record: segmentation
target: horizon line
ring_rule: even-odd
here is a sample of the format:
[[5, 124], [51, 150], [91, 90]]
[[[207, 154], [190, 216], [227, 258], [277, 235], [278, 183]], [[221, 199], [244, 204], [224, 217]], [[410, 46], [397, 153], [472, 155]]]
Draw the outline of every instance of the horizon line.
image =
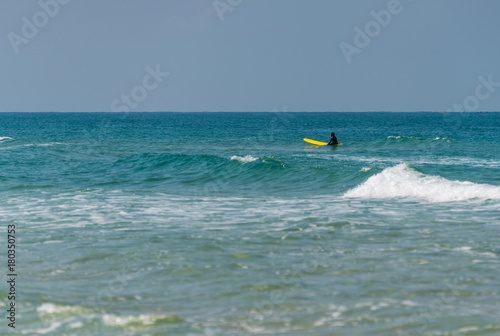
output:
[[474, 111], [385, 111], [381, 110], [365, 111], [165, 111], [157, 110], [155, 111], [136, 111], [124, 112], [102, 111], [0, 111], [0, 113], [103, 113], [118, 114], [141, 113], [439, 113], [443, 114], [450, 113], [499, 113], [500, 110]]

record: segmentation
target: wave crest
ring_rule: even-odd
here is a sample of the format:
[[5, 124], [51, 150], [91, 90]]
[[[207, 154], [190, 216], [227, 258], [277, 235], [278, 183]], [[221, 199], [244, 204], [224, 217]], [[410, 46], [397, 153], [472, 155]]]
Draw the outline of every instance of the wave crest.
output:
[[233, 156], [232, 155], [231, 160], [236, 160], [243, 163], [247, 163], [252, 162], [257, 160], [259, 159], [251, 156], [251, 155], [247, 155], [243, 157], [241, 156]]
[[500, 187], [484, 184], [478, 184], [470, 182], [455, 181], [451, 181], [441, 177], [428, 175], [419, 172], [413, 169], [408, 164], [400, 164], [393, 167], [387, 168], [380, 173], [371, 177], [361, 185], [350, 190], [343, 197], [378, 198], [415, 198], [422, 199], [432, 202], [441, 202], [460, 201], [472, 199], [500, 199]]
[[412, 136], [388, 136], [387, 139], [389, 140], [408, 141], [442, 141], [449, 142], [456, 141], [455, 139], [446, 137], [440, 137], [428, 138]]

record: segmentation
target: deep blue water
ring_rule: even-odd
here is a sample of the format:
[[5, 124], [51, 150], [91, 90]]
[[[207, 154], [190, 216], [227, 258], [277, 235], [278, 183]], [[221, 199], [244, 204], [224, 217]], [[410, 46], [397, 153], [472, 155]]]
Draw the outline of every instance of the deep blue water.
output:
[[[5, 251], [7, 225], [16, 224], [19, 278], [19, 311], [16, 331], [29, 335], [306, 335], [499, 335], [500, 187], [500, 113], [275, 113], [0, 113], [0, 216], [5, 237], [0, 244]], [[342, 146], [311, 146], [301, 139], [308, 138], [328, 142], [330, 132], [335, 132]], [[9, 290], [0, 286], [0, 296], [6, 298]], [[2, 334], [9, 329], [4, 321], [0, 328]], [[2, 300], [0, 306], [4, 311], [9, 300]]]

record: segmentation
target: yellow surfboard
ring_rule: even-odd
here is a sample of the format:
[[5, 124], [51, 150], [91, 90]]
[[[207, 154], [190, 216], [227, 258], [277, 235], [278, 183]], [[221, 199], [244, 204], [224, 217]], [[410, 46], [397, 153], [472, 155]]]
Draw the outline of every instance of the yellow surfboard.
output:
[[[310, 143], [314, 145], [321, 146], [328, 145], [328, 143], [318, 141], [305, 138], [303, 140], [306, 142]], [[340, 143], [336, 145], [341, 145], [341, 143]]]
[[304, 141], [315, 145], [322, 146], [329, 144], [327, 143], [318, 141], [305, 138], [304, 137]]

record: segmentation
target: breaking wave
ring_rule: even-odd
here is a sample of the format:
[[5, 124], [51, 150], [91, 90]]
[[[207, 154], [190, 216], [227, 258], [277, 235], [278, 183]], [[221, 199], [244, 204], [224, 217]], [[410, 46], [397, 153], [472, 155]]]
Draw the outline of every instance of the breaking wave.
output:
[[247, 155], [243, 157], [241, 156], [233, 156], [232, 155], [231, 160], [235, 160], [239, 161], [243, 163], [247, 163], [252, 162], [257, 160], [259, 159], [251, 156], [251, 155]]
[[393, 167], [387, 168], [380, 173], [371, 177], [362, 184], [350, 190], [343, 197], [378, 198], [413, 198], [422, 199], [432, 202], [441, 202], [460, 201], [474, 199], [500, 199], [500, 187], [486, 184], [478, 184], [470, 182], [454, 181], [448, 180], [442, 177], [423, 174], [413, 169], [408, 164], [400, 164]]

